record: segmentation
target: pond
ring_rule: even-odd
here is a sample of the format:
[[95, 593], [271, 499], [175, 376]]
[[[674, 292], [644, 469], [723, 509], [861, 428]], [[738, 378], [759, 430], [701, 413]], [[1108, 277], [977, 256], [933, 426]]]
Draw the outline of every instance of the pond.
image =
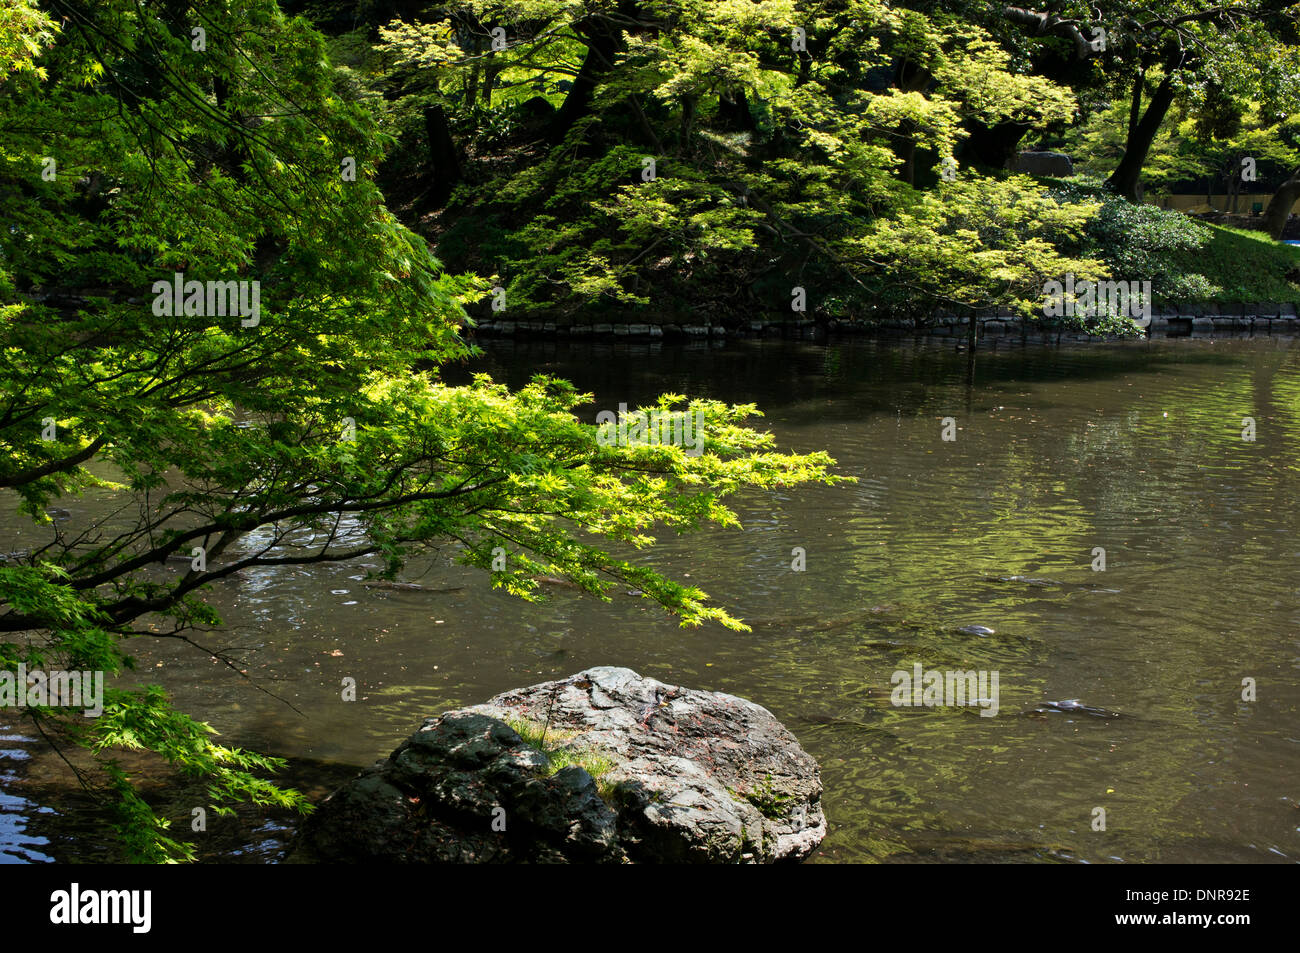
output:
[[[609, 604], [561, 590], [537, 607], [490, 590], [481, 574], [452, 565], [452, 548], [412, 566], [404, 578], [454, 592], [369, 589], [359, 564], [257, 571], [213, 587], [226, 626], [206, 642], [238, 653], [251, 680], [187, 646], [139, 640], [140, 670], [173, 689], [178, 705], [220, 728], [223, 741], [290, 758], [286, 779], [317, 794], [390, 751], [427, 716], [513, 688], [608, 663], [679, 684], [740, 694], [769, 708], [821, 764], [830, 834], [812, 861], [1295, 862], [1300, 856], [1300, 464], [1300, 342], [1265, 338], [981, 348], [973, 372], [955, 342], [852, 340], [822, 344], [763, 340], [686, 347], [498, 340], [474, 367], [516, 386], [536, 371], [562, 376], [597, 396], [590, 415], [670, 391], [758, 405], [783, 448], [828, 451], [857, 483], [737, 499], [743, 529], [665, 538], [642, 558], [701, 587], [753, 627], [751, 632], [683, 628], [643, 600], [622, 594]], [[72, 776], [20, 725], [0, 729], [0, 859], [86, 861], [102, 850], [102, 825], [68, 813], [77, 803]], [[894, 706], [892, 674], [924, 670], [997, 672], [997, 714], [969, 706]], [[210, 820], [209, 860], [275, 861], [286, 838], [283, 823]], [[340, 702], [342, 678], [357, 679], [359, 701]], [[105, 501], [66, 501], [74, 520]], [[188, 828], [187, 800], [176, 795], [177, 827]]]

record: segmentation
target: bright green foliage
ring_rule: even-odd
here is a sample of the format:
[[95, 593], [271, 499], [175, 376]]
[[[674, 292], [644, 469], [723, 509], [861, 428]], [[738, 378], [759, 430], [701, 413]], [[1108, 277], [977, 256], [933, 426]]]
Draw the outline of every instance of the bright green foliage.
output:
[[[504, 28], [510, 43], [489, 58], [508, 90], [542, 91], [564, 114], [570, 98], [550, 91], [583, 60], [573, 50], [598, 50], [601, 36], [617, 37], [609, 69], [597, 74], [589, 106], [576, 110], [557, 148], [534, 143], [491, 167], [502, 171], [464, 186], [435, 234], [440, 253], [458, 265], [501, 276], [512, 313], [593, 314], [638, 307], [681, 313], [789, 312], [793, 286], [807, 287], [811, 310], [826, 315], [865, 314], [881, 304], [930, 311], [937, 304], [1015, 304], [1025, 311], [1037, 297], [1032, 278], [1076, 264], [1053, 251], [1055, 239], [1069, 236], [1080, 215], [1060, 210], [1026, 179], [1011, 185], [961, 168], [952, 187], [929, 192], [972, 122], [1040, 125], [1069, 120], [1075, 109], [1069, 91], [1012, 68], [1009, 55], [979, 26], [874, 0], [837, 3], [800, 0], [621, 4], [525, 3], [470, 3], [426, 12], [427, 23], [390, 23], [380, 33], [383, 54], [428, 78], [412, 98], [434, 84], [453, 113], [468, 108], [484, 58], [474, 52], [493, 26]], [[1007, 210], [1014, 195], [1047, 216], [1043, 223]], [[941, 294], [929, 295], [935, 257], [944, 269]], [[964, 234], [979, 233], [982, 254], [967, 256]], [[519, 116], [514, 95], [492, 111]], [[801, 29], [811, 52], [794, 49]]]
[[[864, 254], [897, 278], [887, 302], [900, 310], [924, 293], [947, 303], [980, 306], [1011, 302], [1027, 317], [1041, 308], [1043, 283], [1071, 271], [1078, 279], [1100, 277], [1098, 260], [1071, 257], [1058, 249], [1080, 243], [1084, 226], [1097, 206], [1086, 202], [1064, 202], [1042, 193], [1042, 187], [1022, 176], [1003, 181], [991, 180], [945, 184], [921, 196], [918, 202], [895, 217], [880, 221], [870, 238], [863, 241]], [[928, 288], [917, 285], [922, 275]]]
[[8, 0], [0, 10], [0, 78], [14, 71], [30, 71], [41, 80], [47, 78], [44, 68], [34, 63], [43, 47], [52, 43], [57, 26], [46, 13], [38, 9], [33, 0]]
[[[440, 368], [477, 354], [463, 334], [472, 309], [499, 279], [512, 316], [627, 318], [634, 308], [688, 316], [788, 314], [795, 287], [820, 317], [929, 313], [935, 308], [1006, 306], [1037, 314], [1048, 279], [1152, 279], [1163, 298], [1238, 290], [1194, 262], [1209, 233], [1174, 216], [955, 162], [972, 130], [1008, 127], [1048, 133], [1075, 119], [1076, 95], [1031, 70], [1033, 43], [984, 5], [872, 0], [477, 0], [416, 10], [408, 20], [355, 26], [383, 5], [313, 4], [348, 9], [332, 39], [270, 0], [184, 5], [115, 0], [58, 6], [57, 22], [28, 0], [9, 0], [0, 18], [0, 494], [47, 533], [35, 549], [0, 560], [0, 665], [124, 672], [132, 666], [128, 637], [190, 638], [221, 623], [204, 598], [207, 584], [245, 569], [381, 557], [390, 578], [413, 556], [450, 541], [458, 557], [522, 599], [539, 598], [537, 576], [562, 576], [597, 597], [632, 587], [688, 625], [746, 626], [703, 593], [640, 566], [633, 557], [662, 533], [737, 527], [728, 501], [741, 491], [840, 482], [826, 453], [786, 454], [750, 422], [757, 408], [664, 394], [649, 410], [693, 414], [704, 443], [698, 456], [676, 446], [612, 444], [572, 385], [542, 375], [515, 392], [484, 377], [451, 387]], [[1154, 169], [1167, 178], [1247, 148], [1278, 164], [1294, 160], [1295, 55], [1278, 53], [1277, 25], [1248, 15], [1275, 0], [1231, 0], [1209, 20], [1189, 0], [1112, 5], [1105, 16], [1114, 41], [1108, 54], [1087, 60], [1085, 145], [1117, 162], [1128, 115], [1110, 105], [1176, 80], [1181, 138], [1158, 139]], [[237, 804], [305, 808], [302, 798], [267, 781], [280, 762], [213, 742], [214, 728], [173, 709], [161, 687], [114, 688], [93, 722], [51, 707], [34, 710], [103, 759], [129, 855], [146, 860], [192, 859], [193, 851], [141, 796], [113, 751], [152, 751], [182, 775], [205, 778], [214, 811]], [[258, 315], [162, 309], [155, 297], [179, 271], [188, 282], [257, 283]], [[45, 512], [59, 500], [92, 488], [124, 503], [84, 532], [67, 533]], [[164, 564], [199, 547], [207, 568], [170, 572]], [[1090, 26], [1092, 7], [1070, 1], [1052, 10]], [[390, 199], [421, 228], [417, 235], [388, 210]]]
[[[0, 49], [45, 69], [14, 68], [0, 84], [0, 349], [0, 492], [49, 533], [40, 548], [0, 564], [0, 665], [120, 671], [131, 666], [126, 636], [190, 638], [221, 623], [203, 597], [208, 583], [253, 566], [288, 566], [380, 555], [393, 575], [410, 555], [458, 539], [464, 561], [491, 569], [494, 547], [510, 553], [493, 583], [531, 599], [537, 572], [565, 576], [592, 593], [632, 585], [687, 624], [743, 625], [697, 589], [667, 580], [625, 558], [660, 532], [737, 524], [725, 500], [741, 490], [834, 481], [826, 454], [779, 454], [770, 436], [744, 426], [755, 409], [665, 396], [662, 406], [688, 408], [704, 417], [704, 453], [693, 457], [673, 447], [604, 446], [572, 386], [543, 377], [515, 393], [482, 377], [464, 388], [442, 383], [438, 367], [474, 353], [462, 338], [463, 305], [485, 293], [485, 279], [446, 273], [423, 240], [398, 223], [371, 178], [390, 143], [355, 70], [334, 70], [321, 35], [268, 0], [179, 8], [173, 16], [123, 0], [80, 6], [38, 58], [23, 52], [45, 27], [30, 14], [0, 20]], [[279, 762], [212, 742], [213, 728], [172, 709], [162, 688], [113, 689], [98, 720], [52, 708], [37, 713], [43, 721], [63, 717], [76, 740], [104, 758], [121, 802], [125, 847], [140, 860], [184, 859], [193, 855], [110, 761], [115, 748], [151, 750], [182, 774], [206, 777], [214, 810], [236, 803], [305, 807], [301, 798], [264, 780]], [[180, 271], [186, 280], [260, 282], [260, 316], [254, 325], [230, 315], [160, 313], [153, 286]], [[44, 512], [51, 504], [91, 486], [109, 487], [125, 505], [82, 532], [64, 534]], [[194, 546], [204, 549], [207, 571], [163, 569], [167, 556], [189, 557]]]

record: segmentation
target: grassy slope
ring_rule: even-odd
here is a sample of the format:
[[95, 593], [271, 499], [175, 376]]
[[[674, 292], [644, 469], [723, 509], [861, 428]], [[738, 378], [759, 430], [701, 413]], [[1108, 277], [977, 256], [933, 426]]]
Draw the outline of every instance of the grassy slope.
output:
[[1265, 233], [1210, 225], [1214, 237], [1201, 250], [1174, 257], [1175, 261], [1189, 272], [1199, 272], [1224, 290], [1213, 300], [1224, 302], [1300, 302], [1300, 285], [1286, 281], [1283, 275], [1291, 269], [1300, 269], [1300, 246], [1290, 246], [1273, 241]]
[[[1200, 250], [1171, 256], [1173, 262], [1185, 273], [1200, 273], [1223, 289], [1221, 293], [1196, 303], [1300, 303], [1300, 282], [1288, 282], [1283, 276], [1292, 269], [1300, 270], [1300, 246], [1290, 246], [1275, 241], [1263, 232], [1219, 226], [1201, 222], [1214, 233], [1211, 241]], [[1069, 186], [1085, 194], [1102, 195], [1102, 187], [1071, 179], [1035, 176], [1042, 185], [1059, 188]]]

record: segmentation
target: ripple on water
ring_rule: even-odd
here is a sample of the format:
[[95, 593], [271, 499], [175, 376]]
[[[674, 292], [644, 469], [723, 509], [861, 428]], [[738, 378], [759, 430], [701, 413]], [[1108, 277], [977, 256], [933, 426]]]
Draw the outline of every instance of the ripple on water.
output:
[[[148, 646], [141, 658], [165, 660], [180, 702], [235, 742], [315, 763], [365, 764], [387, 753], [427, 715], [594, 664], [622, 664], [662, 679], [749, 696], [784, 720], [821, 764], [830, 832], [819, 860], [1105, 862], [1292, 862], [1296, 856], [1295, 725], [1300, 722], [1300, 582], [1292, 571], [1300, 529], [1300, 350], [1273, 342], [1149, 342], [1132, 347], [1006, 348], [978, 352], [974, 387], [966, 387], [967, 358], [936, 342], [915, 348], [864, 341], [821, 346], [750, 343], [724, 349], [666, 349], [650, 359], [614, 347], [494, 343], [479, 367], [516, 386], [543, 362], [606, 406], [649, 400], [661, 389], [758, 404], [781, 447], [828, 450], [857, 484], [742, 495], [733, 501], [744, 529], [666, 538], [640, 558], [703, 589], [753, 626], [751, 632], [682, 628], [644, 601], [620, 594], [608, 605], [558, 589], [546, 605], [528, 606], [488, 589], [481, 577], [432, 559], [407, 576], [467, 587], [458, 593], [360, 591], [357, 567], [260, 568], [212, 595], [230, 630], [247, 639], [250, 671], [276, 674], [272, 688], [305, 713], [301, 716], [208, 661]], [[989, 719], [969, 710], [896, 708], [890, 702], [891, 674], [919, 662], [929, 669], [999, 671], [1000, 712]], [[1046, 701], [1073, 698], [1121, 717], [1029, 713]], [[243, 851], [268, 857], [281, 832], [250, 828]], [[1090, 828], [1096, 806], [1122, 818], [1102, 840]], [[358, 705], [337, 703], [343, 677], [357, 678]], [[1267, 688], [1267, 703], [1241, 699], [1246, 677]], [[941, 419], [952, 415], [960, 426], [955, 443], [941, 441]], [[1244, 416], [1256, 418], [1256, 441], [1240, 439]], [[0, 851], [20, 836], [0, 825]]]

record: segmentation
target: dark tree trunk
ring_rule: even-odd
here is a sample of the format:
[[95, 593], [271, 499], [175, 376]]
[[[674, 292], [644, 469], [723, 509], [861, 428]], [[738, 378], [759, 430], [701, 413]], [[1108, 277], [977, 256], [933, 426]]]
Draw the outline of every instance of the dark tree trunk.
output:
[[[621, 31], [601, 19], [592, 23], [588, 37], [588, 48], [582, 64], [569, 92], [548, 129], [547, 140], [553, 143], [560, 142], [576, 122], [587, 114], [590, 108], [594, 91], [612, 67], [615, 58], [623, 45]], [[635, 8], [635, 3], [622, 3], [619, 11], [624, 13], [624, 7]]]
[[486, 63], [482, 80], [481, 97], [485, 106], [490, 106], [492, 101], [492, 94], [497, 79], [504, 68], [492, 58]]
[[900, 179], [910, 185], [915, 185], [915, 164], [916, 142], [915, 138], [916, 124], [910, 120], [905, 120], [900, 127], [899, 137], [895, 142], [893, 148], [894, 153], [901, 161], [897, 171]]
[[757, 126], [750, 109], [745, 91], [741, 88], [722, 92], [719, 97], [719, 121], [724, 128], [747, 132], [757, 132]]
[[679, 148], [685, 153], [689, 153], [692, 132], [697, 110], [697, 101], [695, 96], [689, 94], [682, 97], [681, 104], [681, 123], [679, 135]]
[[1264, 214], [1264, 223], [1267, 231], [1274, 240], [1282, 240], [1292, 208], [1300, 197], [1300, 173], [1282, 184], [1271, 200]]
[[1130, 138], [1135, 135], [1141, 116], [1141, 102], [1145, 87], [1145, 79], [1146, 73], [1145, 69], [1141, 69], [1135, 79], [1131, 99], [1127, 134]]
[[974, 121], [966, 124], [970, 134], [962, 148], [962, 158], [989, 167], [1000, 169], [1007, 168], [1018, 153], [1019, 146], [1029, 127], [1027, 123], [1006, 121], [990, 126]]
[[[225, 144], [217, 148], [217, 161], [227, 174], [240, 184], [247, 184], [250, 178], [245, 165], [250, 157], [247, 142], [242, 135], [236, 135], [229, 138]], [[225, 76], [215, 76], [213, 80], [213, 89], [218, 108], [222, 113], [226, 114], [233, 125], [243, 128], [245, 123], [244, 117], [229, 111], [229, 104], [234, 94], [231, 82]]]
[[[900, 124], [899, 131], [893, 150], [900, 160], [899, 175], [901, 179], [909, 184], [915, 184], [916, 123], [910, 119]], [[919, 66], [911, 59], [903, 58], [898, 61], [896, 68], [895, 86], [903, 92], [916, 92], [924, 90], [934, 78], [929, 70]]]
[[470, 71], [463, 88], [463, 93], [465, 104], [471, 108], [475, 106], [478, 98], [480, 78], [480, 66], [477, 60], [472, 65]]
[[976, 353], [978, 342], [979, 323], [976, 311], [972, 308], [970, 313], [968, 329], [967, 354], [967, 373], [966, 377], [968, 408], [969, 412], [970, 406], [971, 391], [975, 383]]
[[424, 107], [424, 122], [429, 145], [429, 159], [433, 177], [433, 183], [429, 195], [432, 208], [439, 208], [445, 204], [453, 188], [462, 179], [462, 171], [456, 147], [450, 133], [445, 113], [441, 106], [434, 104]]
[[[898, 178], [910, 185], [914, 185], [917, 180], [917, 123], [907, 119], [898, 128], [898, 138], [894, 141], [893, 152], [902, 161], [902, 165], [898, 166]], [[898, 61], [894, 75], [894, 86], [905, 92], [919, 92], [931, 84], [934, 75], [927, 69], [917, 65], [917, 61], [905, 58]]]
[[[1173, 71], [1169, 70], [1149, 102], [1145, 111], [1135, 124], [1131, 124], [1124, 154], [1118, 166], [1107, 181], [1107, 187], [1135, 204], [1141, 201], [1141, 173], [1152, 143], [1174, 99], [1174, 93], [1171, 77]], [[1136, 114], [1141, 93], [1140, 79], [1134, 90], [1133, 114]]]

